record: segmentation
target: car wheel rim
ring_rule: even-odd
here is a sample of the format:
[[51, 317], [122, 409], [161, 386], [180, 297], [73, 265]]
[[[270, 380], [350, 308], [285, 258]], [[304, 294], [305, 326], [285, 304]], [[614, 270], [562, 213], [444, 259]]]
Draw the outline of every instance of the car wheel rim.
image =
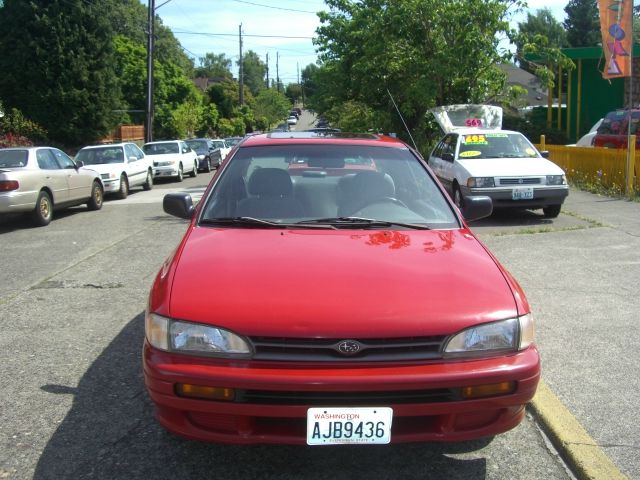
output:
[[47, 198], [46, 197], [42, 197], [40, 203], [40, 210], [41, 216], [45, 219], [49, 218], [50, 212], [51, 214], [51, 209]]
[[94, 195], [94, 200], [96, 204], [98, 206], [102, 204], [102, 193], [100, 188], [96, 187], [95, 186]]

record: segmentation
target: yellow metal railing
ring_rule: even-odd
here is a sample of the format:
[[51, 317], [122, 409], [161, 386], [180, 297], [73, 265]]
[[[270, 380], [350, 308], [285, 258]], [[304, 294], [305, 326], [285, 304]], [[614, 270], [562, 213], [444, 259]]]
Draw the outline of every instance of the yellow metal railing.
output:
[[569, 182], [594, 187], [600, 186], [613, 191], [630, 195], [640, 193], [640, 186], [637, 181], [640, 170], [640, 158], [632, 148], [630, 163], [631, 166], [627, 174], [627, 149], [613, 149], [597, 147], [574, 147], [544, 144], [544, 138], [542, 138], [541, 143], [535, 146], [540, 150], [549, 150], [549, 159], [561, 167], [566, 173]]

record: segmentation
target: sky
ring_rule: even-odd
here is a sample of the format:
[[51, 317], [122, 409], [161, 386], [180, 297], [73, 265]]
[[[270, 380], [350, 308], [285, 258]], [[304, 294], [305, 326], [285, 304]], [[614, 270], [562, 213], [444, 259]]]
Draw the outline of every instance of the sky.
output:
[[[243, 39], [243, 52], [254, 50], [266, 64], [268, 54], [269, 78], [276, 78], [276, 62], [277, 58], [279, 78], [285, 84], [298, 82], [298, 71], [316, 60], [315, 48], [311, 40], [319, 23], [316, 12], [325, 9], [324, 0], [168, 0], [155, 0], [156, 12], [179, 40], [185, 51], [198, 65], [198, 59], [209, 52], [217, 54], [223, 53], [234, 62], [232, 70], [237, 77], [237, 61], [239, 57], [239, 26], [242, 25]], [[564, 7], [568, 1], [548, 0], [529, 0], [529, 9], [532, 13], [541, 8], [549, 8], [559, 21], [564, 20]], [[526, 13], [520, 13], [512, 22], [514, 28], [526, 18]], [[148, 0], [142, 0], [143, 4], [148, 5]]]

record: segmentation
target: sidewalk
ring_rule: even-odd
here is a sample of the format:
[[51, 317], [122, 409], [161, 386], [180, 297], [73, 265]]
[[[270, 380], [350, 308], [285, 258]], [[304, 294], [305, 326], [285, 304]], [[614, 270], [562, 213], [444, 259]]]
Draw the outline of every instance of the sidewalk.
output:
[[638, 330], [640, 317], [640, 203], [603, 197], [572, 189], [560, 216], [551, 226], [573, 219], [580, 220], [585, 225], [541, 233], [520, 233], [497, 235], [478, 233], [481, 238], [518, 280], [527, 294], [537, 323], [537, 341], [543, 358], [543, 378], [550, 389], [577, 419], [618, 468], [631, 479], [640, 479], [640, 429], [638, 420], [640, 414], [640, 335]]

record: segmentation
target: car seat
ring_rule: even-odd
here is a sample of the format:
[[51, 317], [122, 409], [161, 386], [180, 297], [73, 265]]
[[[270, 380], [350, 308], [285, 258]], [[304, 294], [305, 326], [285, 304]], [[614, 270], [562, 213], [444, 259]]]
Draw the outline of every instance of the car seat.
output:
[[259, 218], [297, 218], [305, 216], [302, 204], [293, 196], [293, 184], [290, 176], [286, 171], [276, 168], [261, 168], [254, 171], [248, 181], [248, 191], [251, 197], [241, 200], [238, 204], [236, 211], [236, 216], [245, 216]]

